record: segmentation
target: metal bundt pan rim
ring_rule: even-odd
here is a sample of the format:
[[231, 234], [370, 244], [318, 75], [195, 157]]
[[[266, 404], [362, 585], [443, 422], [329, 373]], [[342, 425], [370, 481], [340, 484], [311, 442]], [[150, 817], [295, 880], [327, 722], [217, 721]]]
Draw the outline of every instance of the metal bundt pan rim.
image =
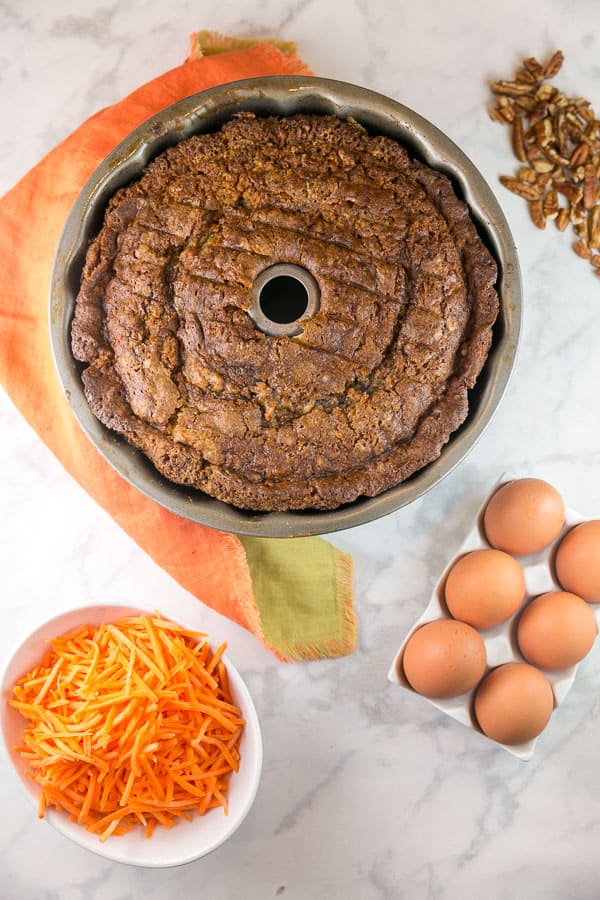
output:
[[[434, 487], [464, 459], [486, 429], [506, 390], [515, 361], [521, 325], [522, 291], [517, 253], [507, 221], [490, 187], [464, 153], [434, 125], [403, 105], [373, 91], [343, 82], [306, 76], [271, 76], [244, 80], [212, 88], [177, 102], [140, 125], [105, 158], [81, 191], [68, 218], [57, 249], [51, 281], [49, 310], [51, 345], [59, 378], [76, 418], [96, 448], [121, 476], [151, 499], [176, 514], [206, 526], [238, 534], [265, 537], [290, 537], [330, 533], [370, 522], [406, 506]], [[138, 177], [151, 159], [167, 147], [196, 133], [216, 130], [237, 111], [249, 110], [261, 115], [292, 115], [296, 113], [334, 114], [342, 118], [351, 116], [373, 132], [394, 137], [424, 162], [450, 176], [467, 203], [480, 232], [498, 262], [500, 309], [490, 353], [470, 399], [470, 413], [465, 423], [451, 436], [440, 457], [404, 482], [373, 498], [361, 498], [337, 509], [325, 511], [252, 512], [239, 509], [195, 490], [172, 484], [157, 472], [146, 457], [104, 426], [93, 415], [85, 398], [80, 375], [82, 367], [75, 361], [70, 348], [70, 326], [87, 244], [99, 227], [106, 204], [117, 189]]]

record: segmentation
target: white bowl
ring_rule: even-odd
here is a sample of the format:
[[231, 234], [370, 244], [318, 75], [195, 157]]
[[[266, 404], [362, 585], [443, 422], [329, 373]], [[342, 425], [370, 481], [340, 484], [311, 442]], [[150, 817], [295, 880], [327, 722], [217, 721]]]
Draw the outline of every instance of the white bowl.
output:
[[[144, 828], [135, 828], [121, 836], [111, 836], [103, 844], [97, 835], [89, 832], [82, 825], [70, 820], [66, 813], [46, 808], [44, 819], [60, 832], [81, 846], [113, 861], [144, 867], [170, 867], [184, 864], [204, 856], [222, 844], [236, 831], [251, 808], [259, 784], [262, 762], [262, 744], [259, 723], [252, 699], [239, 673], [225, 654], [224, 658], [233, 699], [240, 709], [246, 722], [240, 745], [240, 768], [230, 776], [228, 795], [228, 815], [220, 808], [211, 809], [203, 816], [196, 815], [190, 822], [183, 820], [170, 829], [157, 826], [150, 838], [146, 838]], [[56, 616], [39, 627], [25, 639], [9, 657], [0, 676], [0, 740], [16, 774], [36, 809], [40, 794], [40, 787], [24, 774], [27, 764], [15, 747], [20, 742], [26, 722], [22, 715], [9, 704], [15, 682], [39, 663], [48, 647], [48, 641], [82, 624], [94, 626], [115, 621], [124, 616], [140, 614], [141, 609], [114, 605], [99, 605], [75, 609]]]

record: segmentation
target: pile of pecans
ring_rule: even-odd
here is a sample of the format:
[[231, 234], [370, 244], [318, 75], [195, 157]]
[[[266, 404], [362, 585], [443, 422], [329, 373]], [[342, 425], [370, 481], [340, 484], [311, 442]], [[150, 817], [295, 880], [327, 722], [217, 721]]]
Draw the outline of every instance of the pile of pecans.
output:
[[600, 277], [600, 124], [589, 101], [582, 98], [570, 98], [549, 82], [560, 70], [565, 56], [558, 50], [544, 66], [533, 58], [525, 59], [511, 81], [499, 81], [491, 83], [491, 90], [497, 97], [497, 106], [490, 110], [492, 120], [512, 126], [512, 144], [515, 155], [522, 164], [514, 176], [499, 176], [503, 185], [527, 201], [534, 224], [543, 230], [548, 220], [554, 220], [559, 231], [565, 231], [570, 223], [577, 237], [573, 247], [578, 256], [588, 260]]

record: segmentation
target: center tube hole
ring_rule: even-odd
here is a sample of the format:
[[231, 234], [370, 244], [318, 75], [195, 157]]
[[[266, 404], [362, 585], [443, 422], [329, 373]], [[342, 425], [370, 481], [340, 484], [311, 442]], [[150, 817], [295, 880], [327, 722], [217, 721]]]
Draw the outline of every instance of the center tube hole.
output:
[[265, 316], [273, 322], [280, 324], [289, 324], [301, 318], [307, 311], [309, 299], [308, 292], [304, 284], [292, 276], [288, 275], [278, 275], [267, 282], [261, 289], [259, 299], [259, 306]]

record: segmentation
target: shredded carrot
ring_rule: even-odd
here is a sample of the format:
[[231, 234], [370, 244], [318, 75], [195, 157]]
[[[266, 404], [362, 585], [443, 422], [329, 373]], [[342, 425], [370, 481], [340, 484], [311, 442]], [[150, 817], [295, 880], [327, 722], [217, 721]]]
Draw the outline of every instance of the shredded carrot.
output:
[[239, 746], [244, 722], [241, 712], [231, 698], [226, 668], [221, 659], [225, 644], [212, 651], [201, 635], [155, 614], [126, 617], [114, 624], [79, 628], [50, 642], [51, 649], [41, 663], [17, 682], [11, 703], [28, 720], [19, 749], [31, 769], [26, 774], [41, 786], [38, 814], [42, 818], [48, 806], [63, 810], [103, 841], [139, 825], [150, 838], [157, 824], [170, 829], [179, 819], [220, 806], [227, 814], [227, 790], [230, 773], [239, 769]]

